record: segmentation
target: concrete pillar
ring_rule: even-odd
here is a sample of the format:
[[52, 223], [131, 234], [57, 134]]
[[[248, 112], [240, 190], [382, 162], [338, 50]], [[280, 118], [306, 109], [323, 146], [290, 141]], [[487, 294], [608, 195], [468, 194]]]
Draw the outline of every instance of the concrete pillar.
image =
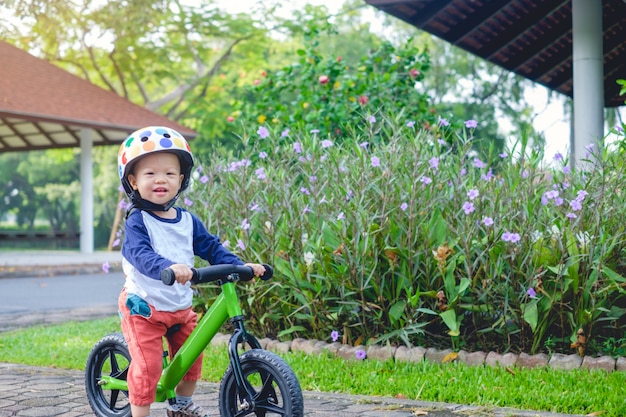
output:
[[94, 253], [94, 209], [93, 174], [93, 158], [92, 154], [93, 144], [93, 129], [83, 128], [80, 132], [80, 142], [81, 146], [80, 159], [80, 179], [81, 183], [80, 212], [80, 251], [83, 253]]
[[598, 150], [604, 135], [604, 122], [603, 118], [604, 100], [603, 69], [602, 9], [602, 1], [592, 0], [572, 0], [573, 56], [573, 97], [574, 109], [573, 113], [574, 133], [574, 146], [571, 150], [571, 160], [574, 165], [587, 157], [588, 146], [593, 144], [596, 151]]

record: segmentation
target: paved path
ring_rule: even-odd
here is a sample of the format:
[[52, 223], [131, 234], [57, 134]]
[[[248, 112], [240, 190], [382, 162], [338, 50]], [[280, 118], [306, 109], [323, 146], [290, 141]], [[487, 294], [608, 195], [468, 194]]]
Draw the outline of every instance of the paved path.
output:
[[[54, 417], [58, 416], [71, 417], [81, 417], [94, 416], [85, 396], [83, 371], [75, 371], [0, 363], [0, 417], [18, 416], [29, 417]], [[306, 392], [304, 393], [305, 417], [413, 417], [417, 416], [442, 417], [566, 417], [560, 414], [545, 414], [523, 411], [471, 407], [467, 406], [393, 399], [388, 398]], [[217, 394], [220, 387], [216, 384], [200, 382], [194, 396], [195, 400], [209, 410], [214, 410], [212, 415], [217, 415]], [[165, 416], [164, 403], [154, 404], [151, 414], [155, 416]]]

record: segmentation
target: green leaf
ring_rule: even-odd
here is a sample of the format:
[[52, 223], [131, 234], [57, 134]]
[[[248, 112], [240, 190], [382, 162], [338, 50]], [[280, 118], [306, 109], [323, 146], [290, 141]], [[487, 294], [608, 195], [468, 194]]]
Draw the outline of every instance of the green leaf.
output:
[[428, 227], [430, 231], [429, 235], [429, 239], [432, 245], [436, 247], [441, 245], [448, 240], [448, 230], [447, 225], [442, 213], [441, 209], [435, 208], [431, 217]]
[[406, 303], [404, 300], [400, 300], [390, 307], [389, 311], [389, 315], [392, 319], [397, 321], [401, 318], [403, 314], [405, 309]]
[[299, 331], [304, 332], [307, 330], [302, 326], [293, 326], [289, 328], [282, 331], [278, 333], [278, 336], [279, 338]]
[[450, 335], [453, 336], [455, 335], [451, 333], [456, 333], [457, 336], [460, 329], [461, 322], [458, 318], [455, 311], [453, 309], [449, 309], [439, 314], [442, 319], [447, 326], [450, 330]]
[[538, 323], [538, 317], [537, 300], [534, 300], [530, 303], [526, 304], [523, 317], [525, 321], [530, 325], [534, 333], [537, 329]]

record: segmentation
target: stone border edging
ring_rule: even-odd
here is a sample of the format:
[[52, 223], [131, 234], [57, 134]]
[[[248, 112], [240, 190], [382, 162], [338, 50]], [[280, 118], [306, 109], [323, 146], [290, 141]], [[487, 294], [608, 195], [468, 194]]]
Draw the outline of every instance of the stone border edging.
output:
[[[626, 371], [626, 358], [620, 357], [616, 359], [609, 356], [594, 357], [588, 356], [581, 357], [576, 354], [568, 354], [555, 353], [550, 356], [544, 353], [534, 355], [510, 353], [502, 354], [494, 352], [467, 352], [461, 349], [455, 357], [450, 359], [454, 351], [450, 349], [439, 350], [434, 348], [413, 347], [414, 348], [371, 345], [367, 347], [345, 345], [338, 342], [328, 343], [323, 341], [298, 338], [291, 341], [282, 342], [264, 337], [258, 341], [263, 348], [276, 353], [302, 352], [308, 355], [318, 355], [324, 352], [329, 352], [340, 358], [347, 360], [359, 360], [356, 356], [357, 351], [364, 351], [367, 359], [383, 361], [392, 360], [400, 362], [421, 362], [425, 360], [439, 364], [455, 361], [463, 363], [469, 366], [511, 367], [526, 368], [548, 367], [553, 369], [566, 371], [578, 369], [613, 371]], [[218, 333], [210, 343], [216, 346], [228, 345], [231, 335]]]

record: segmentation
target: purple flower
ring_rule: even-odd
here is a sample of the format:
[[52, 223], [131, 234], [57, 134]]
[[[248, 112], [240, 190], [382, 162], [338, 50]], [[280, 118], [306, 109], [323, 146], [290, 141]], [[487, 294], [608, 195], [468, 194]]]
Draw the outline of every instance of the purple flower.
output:
[[431, 178], [426, 176], [422, 176], [420, 179], [421, 182], [426, 185], [432, 183], [432, 179]]
[[241, 250], [245, 250], [246, 248], [245, 244], [244, 243], [241, 239], [238, 239], [236, 247], [240, 248]]
[[303, 214], [305, 214], [313, 211], [309, 208], [309, 207], [307, 204], [303, 210]]
[[502, 152], [504, 153], [500, 153], [499, 156], [500, 158], [505, 159], [509, 156], [508, 155], [506, 152]]
[[554, 202], [556, 206], [560, 206], [564, 203], [564, 199], [560, 197], [556, 197], [554, 200]]
[[117, 238], [113, 241], [112, 246], [113, 248], [114, 246], [114, 248], [119, 246], [120, 244], [120, 240], [121, 239]]
[[313, 134], [316, 135], [321, 131], [318, 129], [313, 129], [309, 131]]
[[482, 221], [484, 225], [488, 227], [493, 225], [494, 224], [494, 220], [490, 217], [484, 217]]
[[447, 119], [439, 117], [438, 120], [438, 122], [440, 127], [444, 127], [449, 126], [450, 123], [449, 122]]
[[228, 171], [231, 172], [237, 171], [239, 168], [246, 167], [250, 166], [251, 162], [250, 160], [246, 159], [241, 159], [243, 160], [232, 162], [230, 163], [228, 167]]
[[300, 190], [301, 193], [306, 195], [310, 195], [310, 193], [309, 189], [305, 187], [301, 187]]
[[535, 298], [536, 296], [537, 295], [535, 290], [533, 289], [535, 288], [530, 287], [527, 291], [527, 295], [531, 298]]
[[415, 121], [410, 121], [408, 122], [407, 122], [406, 126], [410, 128], [413, 128], [415, 125]]
[[376, 117], [372, 115], [372, 116], [369, 117], [369, 122], [372, 124], [376, 122], [377, 121]]
[[558, 152], [554, 154], [553, 158], [555, 161], [559, 161], [563, 160], [563, 155], [559, 152]]
[[286, 129], [281, 132], [281, 137], [288, 137], [289, 135], [289, 129]]
[[266, 159], [268, 155], [267, 152], [263, 151], [259, 153], [259, 158], [262, 159]]
[[563, 167], [562, 171], [564, 174], [568, 174], [571, 173], [571, 167], [568, 165]]
[[257, 131], [257, 134], [263, 139], [269, 137], [270, 133], [269, 133], [268, 129], [263, 126], [260, 126]]
[[582, 205], [580, 201], [576, 200], [572, 200], [571, 202], [570, 200], [570, 206], [573, 211], [578, 211], [582, 209]]
[[256, 203], [251, 203], [250, 207], [248, 208], [252, 211], [253, 211], [257, 212], [260, 211], [260, 206]]
[[476, 210], [474, 204], [468, 201], [467, 201], [463, 204], [462, 208], [466, 215], [468, 215]]
[[341, 220], [345, 219], [345, 214], [342, 212], [341, 211], [337, 217], [337, 220]]
[[438, 170], [439, 162], [439, 158], [435, 157], [434, 157], [429, 160], [429, 164], [431, 168], [432, 169], [436, 171]]
[[570, 212], [566, 214], [566, 217], [570, 219], [571, 220], [576, 219], [577, 217], [576, 213]]
[[479, 191], [476, 189], [471, 189], [471, 190], [467, 192], [467, 195], [470, 200], [474, 200], [475, 198], [479, 196]]
[[184, 204], [187, 206], [191, 206], [193, 205], [193, 201], [190, 199], [186, 197], [184, 199]]
[[102, 265], [102, 269], [105, 274], [108, 274], [109, 272], [110, 266], [108, 262], [104, 262]]
[[243, 220], [241, 226], [243, 230], [247, 230], [250, 229], [250, 225], [247, 218], [243, 218], [245, 219]]
[[206, 184], [209, 180], [209, 178], [205, 175], [204, 175], [200, 178], [200, 182], [204, 184]]
[[255, 173], [258, 179], [262, 180], [266, 179], [266, 175], [263, 167], [256, 169]]
[[473, 119], [472, 119], [465, 121], [465, 127], [469, 129], [472, 129], [477, 127], [477, 121]]
[[333, 146], [333, 142], [331, 140], [325, 139], [327, 140], [323, 140], [321, 144], [322, 146], [322, 148], [328, 148]]
[[480, 158], [475, 158], [474, 161], [474, 167], [481, 169], [486, 167], [486, 164], [479, 159]]
[[589, 193], [584, 190], [580, 190], [577, 192], [577, 196], [576, 200], [582, 202], [588, 194]]
[[366, 355], [367, 356], [365, 351], [361, 349], [359, 349], [355, 351], [355, 358], [358, 360], [362, 360], [366, 359]]
[[300, 142], [295, 142], [293, 145], [293, 149], [295, 153], [300, 154], [302, 151], [302, 146]]
[[372, 156], [371, 159], [371, 163], [372, 167], [380, 167], [380, 159], [378, 157], [374, 156]]
[[367, 149], [369, 144], [368, 142], [363, 142], [359, 144], [360, 147], [364, 149]]
[[333, 342], [336, 342], [338, 340], [339, 336], [339, 335], [338, 331], [334, 330], [331, 333], [331, 338]]
[[481, 175], [481, 179], [485, 180], [483, 181], [488, 181], [493, 178], [495, 177], [493, 173], [491, 167], [486, 174]]
[[400, 209], [403, 211], [406, 211], [408, 207], [408, 204], [405, 202], [404, 202], [400, 205]]
[[522, 173], [522, 178], [528, 178], [529, 174], [530, 175], [528, 171], [529, 170], [524, 170]]
[[521, 239], [519, 234], [515, 233], [508, 232], [504, 232], [502, 236], [502, 240], [506, 242], [508, 242], [515, 243], [520, 241]]

